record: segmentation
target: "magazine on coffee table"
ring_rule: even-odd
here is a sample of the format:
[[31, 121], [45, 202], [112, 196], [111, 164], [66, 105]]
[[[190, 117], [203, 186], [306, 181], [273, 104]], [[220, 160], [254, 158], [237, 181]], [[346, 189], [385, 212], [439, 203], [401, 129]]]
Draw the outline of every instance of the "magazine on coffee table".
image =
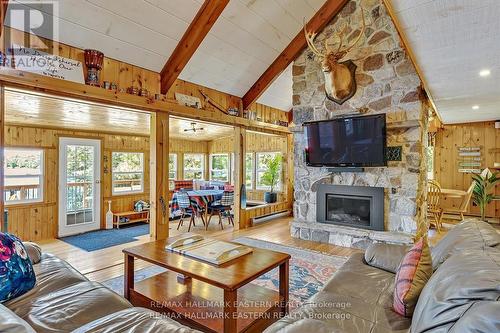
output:
[[254, 250], [250, 247], [246, 246], [204, 237], [200, 235], [191, 235], [180, 239], [179, 239], [170, 244], [165, 247], [167, 250], [188, 256], [214, 264], [219, 265], [252, 252]]

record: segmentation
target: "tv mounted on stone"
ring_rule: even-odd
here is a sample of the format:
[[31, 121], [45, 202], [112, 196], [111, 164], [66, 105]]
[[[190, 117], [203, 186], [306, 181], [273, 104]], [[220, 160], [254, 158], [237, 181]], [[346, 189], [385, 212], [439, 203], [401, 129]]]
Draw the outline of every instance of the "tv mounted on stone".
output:
[[307, 122], [303, 124], [305, 131], [307, 140], [306, 157], [306, 164], [309, 166], [320, 167], [345, 167], [350, 168], [387, 166], [386, 151], [386, 118], [384, 113], [377, 115], [348, 117], [322, 121]]

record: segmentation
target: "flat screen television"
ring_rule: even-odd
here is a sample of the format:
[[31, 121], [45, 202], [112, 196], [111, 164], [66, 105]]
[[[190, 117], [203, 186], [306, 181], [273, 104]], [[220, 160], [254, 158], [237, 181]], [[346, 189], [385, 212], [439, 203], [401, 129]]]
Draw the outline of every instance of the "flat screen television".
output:
[[306, 159], [306, 164], [310, 166], [353, 167], [374, 167], [387, 165], [386, 156], [386, 119], [385, 114], [377, 115], [349, 117], [323, 121], [308, 122], [303, 124], [304, 125], [307, 138]]

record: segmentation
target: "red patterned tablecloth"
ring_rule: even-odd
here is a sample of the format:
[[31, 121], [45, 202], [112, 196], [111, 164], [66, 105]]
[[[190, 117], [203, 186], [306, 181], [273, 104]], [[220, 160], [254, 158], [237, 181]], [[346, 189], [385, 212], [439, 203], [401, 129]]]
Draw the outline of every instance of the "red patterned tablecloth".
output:
[[[213, 202], [222, 198], [223, 190], [196, 190], [192, 191], [186, 191], [190, 199], [191, 204], [195, 210], [200, 210], [203, 208], [207, 207], [208, 204]], [[177, 197], [177, 193], [174, 193], [172, 199], [171, 208], [172, 214], [181, 209], [179, 208]]]

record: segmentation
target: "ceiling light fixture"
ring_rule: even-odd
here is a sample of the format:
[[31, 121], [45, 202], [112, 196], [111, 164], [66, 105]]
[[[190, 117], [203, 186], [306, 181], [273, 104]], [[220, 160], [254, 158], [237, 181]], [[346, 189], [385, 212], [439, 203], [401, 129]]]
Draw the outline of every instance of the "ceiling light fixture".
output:
[[198, 131], [202, 131], [205, 129], [202, 127], [196, 127], [196, 123], [194, 122], [191, 123], [191, 128], [184, 129], [184, 132], [191, 132], [196, 133]]
[[475, 110], [479, 109], [479, 105], [476, 105], [472, 106], [472, 109]]
[[483, 69], [485, 70], [481, 70], [479, 73], [480, 76], [482, 77], [486, 77], [490, 75], [491, 73], [492, 72], [488, 69]]

